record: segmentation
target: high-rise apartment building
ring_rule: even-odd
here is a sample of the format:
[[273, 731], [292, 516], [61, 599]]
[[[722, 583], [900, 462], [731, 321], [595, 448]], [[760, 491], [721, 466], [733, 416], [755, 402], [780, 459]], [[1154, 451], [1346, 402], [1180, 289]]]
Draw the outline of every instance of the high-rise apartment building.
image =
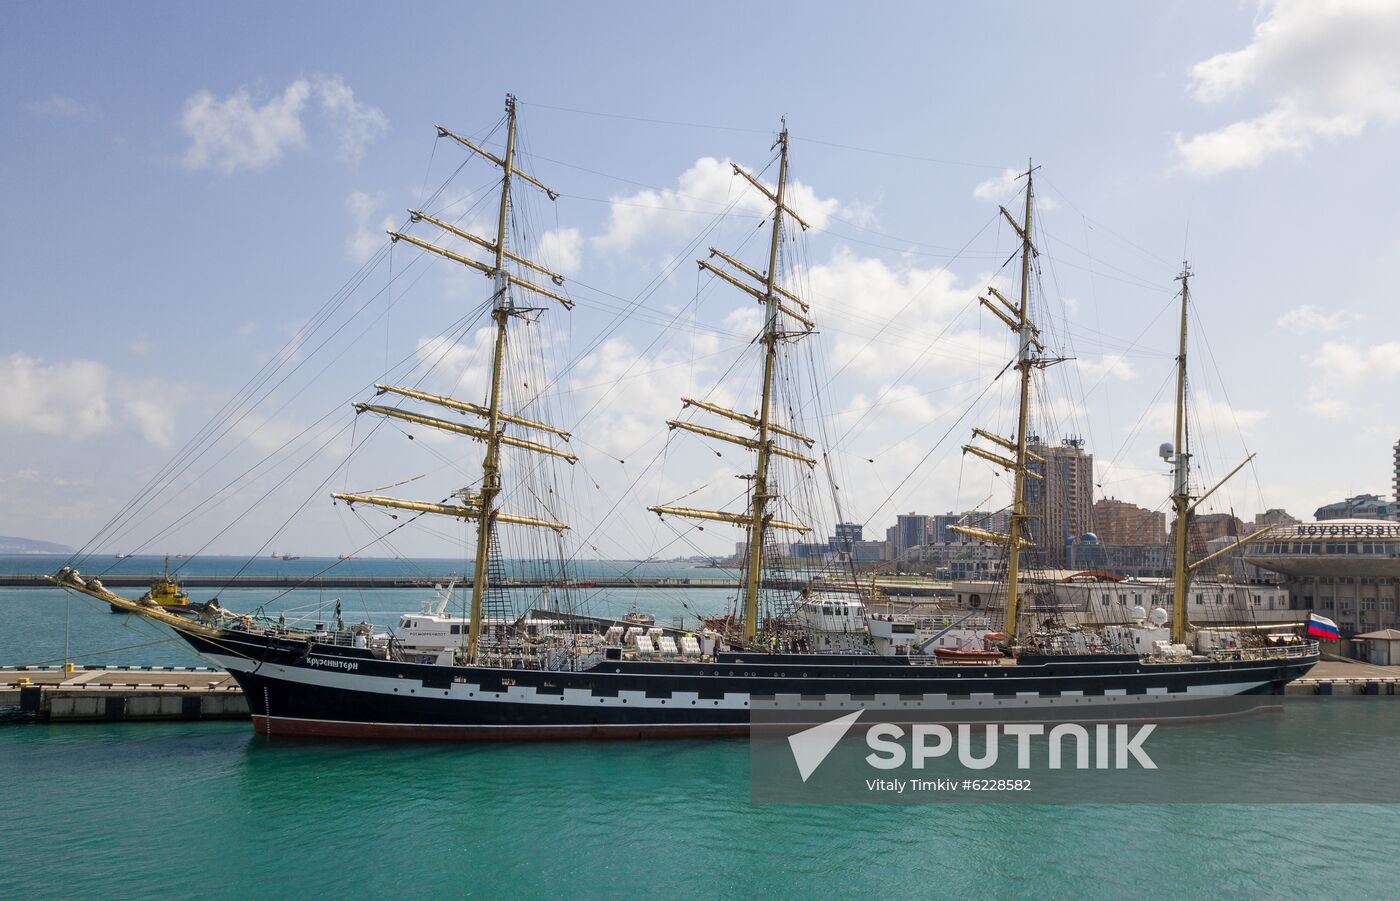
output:
[[1165, 512], [1151, 510], [1114, 498], [1103, 498], [1093, 504], [1093, 526], [1090, 531], [1096, 533], [1101, 543], [1109, 545], [1165, 545], [1167, 537]]
[[932, 516], [910, 513], [897, 516], [894, 531], [894, 543], [891, 549], [893, 558], [898, 560], [911, 548], [917, 547], [930, 543], [934, 525]]
[[1069, 561], [1065, 542], [1090, 531], [1092, 526], [1093, 484], [1093, 456], [1084, 451], [1082, 438], [1066, 438], [1058, 445], [1044, 445], [1036, 437], [1029, 441], [1031, 451], [1043, 459], [1044, 463], [1032, 461], [1031, 468], [1043, 474], [1043, 479], [1027, 478], [1025, 491], [1031, 534], [1041, 548], [1044, 566], [1063, 569]]

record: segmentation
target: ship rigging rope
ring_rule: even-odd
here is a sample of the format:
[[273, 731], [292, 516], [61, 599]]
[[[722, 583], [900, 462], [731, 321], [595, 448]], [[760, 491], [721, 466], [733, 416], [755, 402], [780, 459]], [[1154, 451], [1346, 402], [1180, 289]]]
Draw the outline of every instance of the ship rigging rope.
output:
[[[193, 508], [187, 511], [173, 523], [160, 532], [148, 539], [143, 545], [154, 541], [178, 527], [179, 523], [198, 510], [219, 494], [230, 488], [248, 474], [274, 459], [277, 453], [294, 443], [304, 434], [314, 428], [330, 416], [342, 409], [347, 401], [336, 404], [330, 411], [315, 422], [277, 450], [260, 461], [252, 467], [231, 481], [212, 495], [207, 497]], [[330, 367], [347, 353], [358, 341], [361, 338], [371, 330], [381, 317], [387, 314], [387, 309], [382, 313], [371, 320], [356, 338], [352, 341], [320, 369], [312, 379], [313, 382], [326, 372]], [[479, 309], [475, 314], [468, 314], [468, 316], [463, 317], [451, 326], [447, 332], [442, 333], [437, 337], [440, 339], [450, 335], [452, 331], [460, 327], [464, 330], [469, 330], [474, 323], [482, 314]], [[227, 459], [238, 447], [247, 442], [258, 429], [254, 429], [253, 432], [246, 436], [231, 448], [221, 457], [217, 460], [198, 477], [188, 484], [197, 484], [200, 479], [225, 459]], [[363, 311], [370, 306], [379, 295], [390, 288], [398, 276], [395, 276], [390, 279], [390, 284], [381, 289], [377, 292], [364, 304], [352, 314], [350, 318], [340, 327], [342, 328], [355, 318]], [[134, 527], [147, 520], [162, 508], [173, 500], [175, 495], [171, 495], [165, 502], [155, 509], [147, 513], [140, 521], [133, 523], [131, 527]], [[301, 392], [297, 392], [280, 406], [277, 410], [272, 413], [269, 418], [274, 417], [289, 405]], [[420, 279], [430, 270], [425, 266], [415, 275], [409, 287], [415, 286]], [[417, 349], [415, 352], [406, 356], [395, 366], [402, 365], [408, 361], [417, 357]], [[334, 337], [334, 333], [326, 339], [317, 349], [318, 350]], [[426, 251], [418, 255], [413, 262], [416, 262], [424, 256]], [[310, 357], [315, 355], [316, 351], [312, 351], [314, 352], [306, 358], [309, 362]], [[178, 572], [185, 564], [182, 563], [176, 570]], [[365, 389], [358, 389], [356, 395], [362, 392]], [[289, 373], [282, 381], [284, 381], [293, 373]], [[270, 396], [270, 391], [263, 397]], [[348, 400], [354, 400], [353, 396]], [[177, 491], [176, 495], [182, 492]], [[410, 262], [410, 267], [414, 264]], [[249, 412], [254, 408], [249, 408]], [[234, 426], [238, 425], [235, 421]]]
[[[229, 523], [218, 533], [201, 547], [192, 557], [197, 555], [205, 550], [215, 541], [254, 510], [265, 500], [273, 494], [294, 475], [301, 471], [310, 461], [314, 459], [327, 447], [331, 445], [347, 428], [343, 426], [332, 434], [331, 437], [318, 448], [313, 451], [302, 463], [292, 468], [292, 470], [277, 483], [265, 492], [246, 509], [236, 517]], [[253, 469], [259, 468], [263, 463], [273, 458], [280, 450], [285, 449], [295, 443], [301, 436], [314, 429], [333, 415], [338, 410], [343, 409], [343, 403], [338, 403], [337, 405], [313, 423], [307, 427], [287, 442], [284, 443], [281, 449], [258, 463], [252, 468], [243, 474], [237, 477], [230, 485], [235, 483]], [[283, 526], [266, 542], [262, 545], [254, 555], [248, 559], [233, 577], [235, 579], [244, 572], [251, 563], [270, 543], [285, 528], [287, 523], [284, 522]], [[460, 328], [464, 331], [470, 329], [477, 317], [469, 315], [462, 318], [458, 323], [465, 322], [466, 324]], [[317, 490], [319, 491], [335, 474], [342, 467], [336, 467]], [[306, 505], [314, 494], [306, 499], [288, 521], [295, 517]], [[370, 432], [371, 436], [383, 423], [378, 421]], [[353, 456], [357, 449], [353, 447], [345, 462], [348, 462], [349, 456]], [[433, 371], [431, 366], [422, 378], [425, 378]], [[224, 585], [224, 590], [228, 589], [228, 585]], [[353, 417], [351, 427], [353, 428], [354, 419]], [[177, 567], [176, 572], [178, 572], [180, 567]], [[181, 568], [186, 564], [182, 563]], [[434, 367], [438, 364], [434, 363]]]
[[[67, 561], [67, 566], [87, 557], [89, 550], [121, 523], [129, 522], [136, 513], [148, 507], [165, 485], [172, 483], [244, 419], [317, 352], [310, 353], [256, 400], [251, 400], [342, 307], [387, 255], [388, 241], [364, 263], [268, 361], [200, 428], [172, 458], [77, 551]], [[464, 166], [465, 162], [433, 193], [430, 202], [442, 193]], [[363, 310], [363, 306], [318, 346], [318, 351]], [[377, 293], [366, 305], [378, 297]]]
[[[269, 396], [307, 362], [316, 355], [316, 353], [338, 334], [340, 330], [351, 321], [372, 302], [373, 298], [365, 304], [361, 306], [352, 316], [321, 343], [312, 353], [308, 355], [270, 389], [257, 401], [247, 407], [240, 416], [236, 419], [219, 435], [214, 437], [208, 442], [207, 446], [196, 455], [183, 464], [179, 469], [170, 476], [171, 481], [178, 478], [198, 459], [204, 455], [207, 451], [212, 449], [215, 443], [239, 424], [264, 400]], [[135, 519], [136, 514], [149, 505], [150, 501], [154, 501], [154, 496], [145, 504], [140, 508], [134, 509], [123, 525], [120, 531], [116, 531], [112, 532], [112, 537], [115, 538], [146, 521], [153, 515], [165, 506], [169, 504], [181, 492], [177, 491], [175, 494], [171, 495], [161, 504], [155, 508], [146, 511], [144, 516], [138, 520]], [[240, 446], [248, 441], [261, 427], [260, 426], [247, 436], [246, 436], [226, 452], [207, 469], [204, 474], [206, 474], [235, 451]], [[273, 415], [286, 407], [293, 400], [302, 392], [298, 391], [281, 406]], [[320, 371], [323, 372], [332, 364], [342, 356], [349, 348], [347, 347]], [[180, 520], [168, 527], [160, 534], [164, 534], [172, 529], [179, 521]], [[190, 485], [195, 484], [196, 480], [188, 483]], [[154, 537], [143, 544], [147, 543], [151, 540], [155, 540]], [[192, 511], [187, 511], [187, 515]], [[379, 295], [376, 293], [375, 298]], [[183, 515], [180, 519], [184, 519]]]
[[[188, 510], [170, 524], [143, 543], [148, 545], [175, 530], [182, 522], [251, 474], [276, 460], [279, 454], [290, 449], [306, 435], [343, 411], [345, 406], [366, 389], [360, 388], [345, 400], [339, 401], [318, 418], [280, 446], [226, 483], [222, 487]], [[458, 329], [463, 332], [471, 329], [482, 314], [480, 310], [462, 317], [450, 327], [451, 331], [441, 334], [434, 340], [443, 339]], [[196, 478], [201, 479], [247, 441], [245, 437]], [[345, 354], [354, 341], [349, 346], [323, 367], [317, 378]], [[395, 368], [417, 358], [418, 349], [414, 353], [407, 355], [399, 361]], [[290, 398], [270, 415], [275, 418], [295, 397]], [[221, 505], [232, 495], [225, 495], [222, 499], [213, 504], [211, 510]], [[374, 327], [375, 322], [371, 321], [361, 333], [360, 338]], [[188, 563], [188, 559], [176, 567], [176, 574]], [[153, 511], [142, 518], [142, 522], [154, 515]], [[356, 428], [352, 419], [352, 431]], [[133, 523], [133, 528], [141, 523]]]
[[[1250, 449], [1233, 402], [1230, 398], [1227, 385], [1219, 366], [1198, 308], [1194, 302], [1189, 305], [1196, 324], [1196, 333], [1200, 335], [1201, 342], [1210, 361], [1227, 408], [1230, 414], [1245, 454], [1249, 455]], [[1263, 494], [1263, 486], [1258, 474], [1258, 465], [1251, 460], [1250, 468], [1255, 477], [1255, 482], [1258, 492], [1258, 501], [1261, 510], [1268, 510]]]
[[[723, 211], [715, 216], [656, 277], [651, 280], [633, 300], [625, 313], [619, 314], [566, 366], [551, 378], [547, 390], [552, 390], [564, 376], [617, 331], [630, 315], [637, 308], [657, 291], [695, 250], [719, 225], [740, 201], [742, 195], [736, 195]], [[655, 347], [670, 327], [684, 315], [687, 305], [676, 311], [669, 321], [666, 330], [660, 331], [636, 357], [622, 374], [624, 378], [641, 359]], [[611, 388], [599, 397], [575, 422], [570, 430], [575, 431], [588, 419], [601, 403], [611, 392]], [[772, 164], [771, 160], [757, 175], [761, 176]]]
[[[117, 524], [129, 518], [139, 505], [145, 506], [157, 486], [166, 481], [176, 478], [206, 451], [220, 436], [210, 438], [252, 395], [264, 385], [305, 340], [304, 336], [313, 333], [344, 303], [387, 251], [382, 249], [362, 266], [313, 316], [311, 321], [296, 332], [281, 349], [250, 378], [171, 459], [154, 474], [145, 485], [102, 526], [95, 535], [66, 561], [67, 566], [87, 557], [87, 551]], [[236, 426], [241, 417], [229, 427]]]
[[[534, 102], [518, 101], [521, 105], [561, 112], [669, 126], [768, 135], [773, 135], [772, 130], [651, 118], [641, 116], [580, 109]], [[893, 151], [869, 148], [793, 135], [789, 140], [815, 144], [853, 151], [920, 162], [994, 170], [1003, 170], [1007, 166], [935, 158]]]
[[[287, 527], [324, 488], [349, 461], [388, 420], [376, 422], [360, 446], [349, 451], [344, 462], [330, 471], [302, 501], [269, 538], [243, 564], [230, 580], [235, 581], [252, 563]], [[200, 548], [200, 553], [240, 521], [308, 464], [315, 459], [342, 434], [349, 430], [352, 425], [346, 425], [335, 431], [330, 438], [293, 469], [281, 480], [269, 489], [251, 505]], [[445, 358], [445, 353], [422, 373], [415, 385], [421, 385]], [[461, 333], [465, 333], [478, 317], [472, 317]], [[338, 560], [328, 566], [327, 571], [342, 562]], [[306, 584], [306, 580], [302, 580], [296, 587]], [[329, 413], [321, 419], [329, 417]]]

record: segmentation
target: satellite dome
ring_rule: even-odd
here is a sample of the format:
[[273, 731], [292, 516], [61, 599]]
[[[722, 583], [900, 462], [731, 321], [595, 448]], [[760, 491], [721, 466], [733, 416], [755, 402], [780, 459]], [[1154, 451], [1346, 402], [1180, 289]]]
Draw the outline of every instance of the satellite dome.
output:
[[1140, 622], [1146, 620], [1147, 612], [1143, 606], [1139, 604], [1134, 606], [1132, 609], [1132, 615], [1135, 621]]
[[1156, 625], [1160, 626], [1166, 623], [1168, 619], [1168, 612], [1161, 606], [1152, 608], [1151, 615], [1151, 621]]
[[1098, 536], [1092, 532], [1085, 532], [1081, 537], [1080, 541], [1088, 543], [1097, 543], [1099, 540]]

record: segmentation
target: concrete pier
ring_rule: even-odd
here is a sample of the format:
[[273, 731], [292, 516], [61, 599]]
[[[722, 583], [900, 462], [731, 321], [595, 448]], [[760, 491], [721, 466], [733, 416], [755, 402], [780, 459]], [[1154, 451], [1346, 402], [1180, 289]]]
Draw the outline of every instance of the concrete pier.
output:
[[1380, 666], [1353, 660], [1335, 659], [1323, 659], [1305, 677], [1288, 684], [1285, 695], [1329, 695], [1336, 696], [1359, 695], [1400, 695], [1400, 666]]
[[249, 714], [244, 695], [235, 681], [225, 672], [199, 667], [124, 667], [118, 668], [0, 667], [0, 706], [16, 706], [44, 720], [56, 722], [150, 720], [184, 720], [246, 718]]

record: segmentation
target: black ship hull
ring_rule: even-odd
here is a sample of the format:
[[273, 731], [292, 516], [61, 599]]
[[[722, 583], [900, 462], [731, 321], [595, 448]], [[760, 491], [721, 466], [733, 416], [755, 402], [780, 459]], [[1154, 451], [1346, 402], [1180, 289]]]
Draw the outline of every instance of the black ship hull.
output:
[[857, 706], [888, 710], [891, 717], [911, 708], [1004, 721], [1049, 720], [1157, 719], [1210, 714], [1219, 699], [1249, 697], [1263, 706], [1316, 663], [1316, 654], [1222, 661], [1147, 662], [1133, 655], [1022, 659], [1014, 665], [938, 665], [869, 656], [727, 653], [712, 661], [606, 660], [582, 672], [405, 663], [378, 659], [368, 651], [227, 629], [214, 639], [181, 632], [195, 649], [229, 671], [244, 689], [256, 731], [272, 735], [439, 740], [493, 740], [718, 736], [748, 734], [753, 705], [785, 699], [812, 711], [816, 722]]

